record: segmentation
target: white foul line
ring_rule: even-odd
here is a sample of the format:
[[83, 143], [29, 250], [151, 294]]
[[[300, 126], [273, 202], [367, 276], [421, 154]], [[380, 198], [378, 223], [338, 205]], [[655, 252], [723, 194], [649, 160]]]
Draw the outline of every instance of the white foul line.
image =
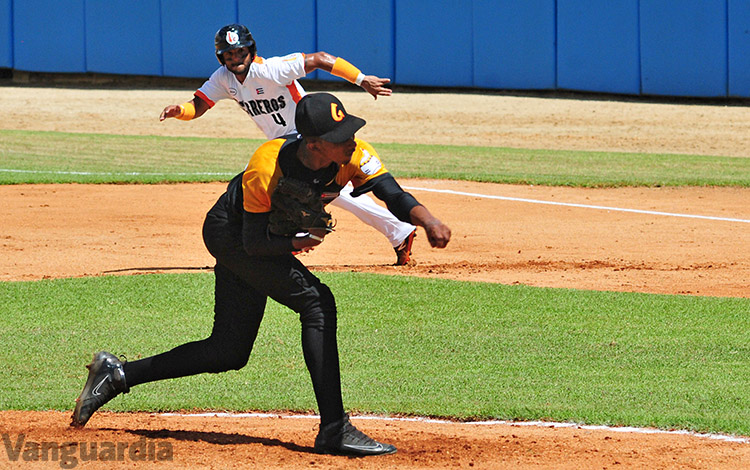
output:
[[[614, 211], [645, 214], [720, 221], [746, 223], [750, 223], [750, 220], [709, 216], [673, 213], [603, 206], [548, 201], [473, 193], [450, 190], [403, 186], [404, 189], [450, 194], [474, 197], [540, 204]], [[157, 173], [135, 172], [96, 172], [74, 171], [46, 171], [30, 170], [8, 169], [0, 168], [0, 172], [46, 174], [59, 174], [93, 176], [112, 176], [116, 175], [135, 176], [166, 176], [170, 175], [183, 176], [232, 176], [232, 174], [219, 172], [213, 173], [209, 172], [197, 173]]]
[[[352, 416], [352, 419], [362, 419], [384, 421], [420, 422], [429, 423], [464, 425], [496, 425], [542, 427], [553, 428], [570, 428], [588, 430], [595, 430], [626, 433], [681, 435], [738, 443], [750, 444], [750, 439], [743, 437], [710, 433], [700, 433], [684, 430], [664, 430], [652, 428], [622, 427], [615, 427], [600, 425], [585, 425], [581, 424], [539, 421], [515, 421], [499, 420], [468, 422], [462, 422], [420, 417], [389, 417], [366, 415], [368, 416]], [[221, 418], [247, 418], [320, 419], [319, 415], [284, 415], [268, 413], [237, 413], [214, 412], [210, 413], [160, 413], [161, 416], [208, 418], [214, 417]]]
[[547, 201], [513, 197], [489, 195], [450, 190], [414, 187], [403, 186], [404, 189], [450, 194], [490, 199], [494, 199], [528, 203], [552, 205], [593, 209], [655, 215], [700, 219], [713, 220], [732, 222], [750, 223], [750, 220], [709, 216], [652, 211], [604, 206]]

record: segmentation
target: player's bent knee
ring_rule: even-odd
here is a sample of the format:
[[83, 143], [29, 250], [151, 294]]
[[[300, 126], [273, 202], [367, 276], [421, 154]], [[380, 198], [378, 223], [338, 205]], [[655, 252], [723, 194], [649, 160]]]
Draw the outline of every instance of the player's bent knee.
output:
[[232, 370], [240, 370], [248, 363], [249, 357], [244, 358], [238, 357], [227, 357], [216, 361], [212, 364], [214, 365], [208, 369], [207, 372], [212, 373], [219, 373], [226, 372]]
[[300, 314], [300, 319], [303, 328], [311, 328], [319, 330], [330, 329], [336, 329], [337, 318], [335, 309], [333, 310], [325, 310], [318, 308], [311, 308], [304, 311]]
[[235, 355], [228, 357], [222, 361], [224, 370], [222, 371], [235, 370], [239, 370], [243, 368], [247, 364], [249, 359], [249, 355], [243, 355], [235, 354]]
[[334, 312], [334, 319], [335, 317], [336, 308], [335, 299], [333, 294], [327, 285], [321, 283], [318, 288], [320, 295], [320, 300], [319, 300], [321, 308], [325, 311], [330, 311]]
[[314, 303], [300, 313], [300, 318], [303, 328], [314, 328], [319, 330], [330, 329], [336, 330], [337, 324], [337, 311], [334, 296], [328, 287], [323, 284], [319, 284], [318, 289], [318, 297]]
[[216, 373], [225, 372], [231, 370], [240, 370], [249, 362], [250, 351], [240, 345], [236, 345], [229, 341], [210, 338], [205, 344], [204, 354], [209, 360], [208, 372]]

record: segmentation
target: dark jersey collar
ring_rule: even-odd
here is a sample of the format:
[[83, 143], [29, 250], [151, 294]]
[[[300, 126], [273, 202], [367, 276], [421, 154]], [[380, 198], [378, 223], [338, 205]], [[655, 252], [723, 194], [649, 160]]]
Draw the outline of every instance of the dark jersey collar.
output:
[[334, 163], [318, 170], [312, 170], [304, 166], [296, 156], [297, 151], [302, 142], [302, 137], [300, 135], [287, 137], [279, 152], [278, 162], [283, 176], [297, 179], [308, 183], [312, 185], [321, 192], [333, 191], [338, 192], [343, 186], [337, 184], [335, 178], [339, 171], [339, 165]]

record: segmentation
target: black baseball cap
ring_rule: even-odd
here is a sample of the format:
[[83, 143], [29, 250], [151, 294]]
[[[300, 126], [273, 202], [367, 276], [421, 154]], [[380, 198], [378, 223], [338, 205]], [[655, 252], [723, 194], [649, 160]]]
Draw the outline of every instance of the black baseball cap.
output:
[[334, 143], [341, 143], [350, 139], [366, 122], [361, 118], [348, 114], [340, 100], [330, 93], [313, 93], [305, 96], [298, 102], [295, 117], [296, 130], [304, 137], [317, 137], [323, 140]]

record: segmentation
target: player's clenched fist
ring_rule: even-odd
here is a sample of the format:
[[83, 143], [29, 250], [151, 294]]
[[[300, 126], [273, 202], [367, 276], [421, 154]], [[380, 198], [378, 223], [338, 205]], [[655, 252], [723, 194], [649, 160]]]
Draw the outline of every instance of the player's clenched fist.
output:
[[413, 223], [424, 228], [431, 246], [435, 248], [444, 248], [450, 240], [451, 236], [451, 231], [449, 227], [436, 218], [422, 205], [416, 205], [410, 212], [410, 216]]
[[435, 218], [435, 222], [424, 227], [429, 241], [432, 247], [437, 248], [444, 248], [450, 240], [451, 236], [451, 231], [449, 227]]

